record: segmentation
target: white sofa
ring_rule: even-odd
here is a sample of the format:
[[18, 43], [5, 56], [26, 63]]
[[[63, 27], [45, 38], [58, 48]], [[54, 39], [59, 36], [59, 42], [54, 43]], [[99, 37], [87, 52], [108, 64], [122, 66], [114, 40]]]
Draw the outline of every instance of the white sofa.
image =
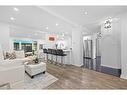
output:
[[10, 86], [7, 87], [14, 89], [12, 88], [17, 89], [19, 89], [23, 87], [24, 85], [24, 80], [25, 68], [26, 66], [26, 71], [32, 76], [33, 76], [39, 73], [46, 71], [46, 64], [42, 64], [42, 63], [35, 66], [34, 64], [34, 66], [30, 65], [25, 65], [25, 66], [24, 68], [24, 63], [29, 60], [32, 60], [29, 58], [25, 58], [24, 52], [20, 51], [16, 51], [16, 59], [10, 60], [6, 59], [8, 60], [4, 60], [3, 56], [3, 52], [0, 52], [0, 87], [6, 84]]
[[[8, 63], [19, 63], [17, 64], [21, 63], [23, 64], [27, 61], [31, 59], [28, 58], [25, 58], [25, 54], [24, 51], [14, 51], [16, 56], [16, 59], [5, 59], [5, 62], [8, 61]], [[0, 60], [4, 60], [4, 56], [2, 55], [6, 55], [2, 52], [0, 52]]]
[[25, 72], [24, 65], [19, 64], [21, 63], [16, 64], [18, 63], [14, 61], [0, 60], [0, 85], [8, 84], [9, 86], [9, 88], [19, 88], [23, 86], [24, 84], [24, 76]]
[[[3, 53], [1, 49], [0, 50], [0, 87], [5, 85], [5, 87], [7, 83], [8, 86], [6, 87], [14, 89], [13, 88], [14, 88], [16, 89], [17, 87], [17, 89], [19, 88], [23, 86], [24, 84], [24, 79], [25, 69], [23, 63], [28, 59], [25, 59], [25, 56], [24, 59], [22, 55], [20, 56], [23, 58], [18, 58], [13, 60], [7, 60], [9, 59], [5, 60], [4, 61]], [[19, 56], [21, 55], [19, 54], [18, 54]], [[23, 52], [22, 53], [23, 55]]]
[[12, 59], [14, 60], [22, 62], [23, 64], [27, 61], [31, 59], [27, 58], [25, 58], [25, 54], [24, 51], [14, 51], [16, 55], [16, 59]]

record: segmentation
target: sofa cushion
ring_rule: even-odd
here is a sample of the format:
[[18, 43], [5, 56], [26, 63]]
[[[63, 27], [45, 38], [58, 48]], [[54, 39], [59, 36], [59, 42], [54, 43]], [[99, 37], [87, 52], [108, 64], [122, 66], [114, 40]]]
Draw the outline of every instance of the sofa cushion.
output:
[[16, 57], [17, 58], [25, 58], [25, 54], [24, 51], [15, 51]]

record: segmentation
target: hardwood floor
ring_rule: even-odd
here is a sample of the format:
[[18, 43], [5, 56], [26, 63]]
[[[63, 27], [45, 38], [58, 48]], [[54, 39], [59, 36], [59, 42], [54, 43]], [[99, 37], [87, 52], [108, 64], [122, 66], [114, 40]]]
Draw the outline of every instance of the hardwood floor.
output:
[[109, 75], [102, 73], [90, 70], [87, 69], [74, 66], [67, 66], [64, 68], [60, 66], [55, 65], [47, 63], [47, 72], [53, 75], [59, 79], [59, 80], [52, 84], [46, 88], [44, 89], [127, 89], [127, 80], [121, 79], [117, 77], [110, 75]]

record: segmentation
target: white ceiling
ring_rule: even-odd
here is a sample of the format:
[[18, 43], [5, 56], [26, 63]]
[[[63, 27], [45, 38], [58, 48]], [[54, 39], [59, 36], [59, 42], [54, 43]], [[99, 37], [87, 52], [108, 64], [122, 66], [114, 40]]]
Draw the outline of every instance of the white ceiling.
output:
[[[87, 27], [89, 30], [93, 31], [94, 29], [98, 29], [98, 27], [99, 27], [97, 23], [98, 23], [105, 18], [109, 17], [113, 17], [116, 15], [121, 14], [127, 12], [127, 7], [125, 6], [0, 6], [0, 20], [1, 22], [5, 22], [16, 25], [29, 28], [35, 30], [40, 30], [39, 33], [42, 32], [60, 34], [64, 32], [66, 35], [70, 35], [72, 30], [73, 25], [79, 25]], [[12, 36], [22, 36], [33, 34], [33, 32], [29, 31], [31, 33], [29, 34], [26, 32], [28, 31], [22, 32], [18, 30], [16, 31], [12, 31]], [[18, 12], [14, 11], [13, 8], [16, 7], [20, 10]], [[38, 38], [41, 38], [40, 33], [39, 36], [35, 35], [37, 36], [33, 35], [33, 37]], [[14, 17], [15, 19], [13, 22], [12, 20], [11, 22], [10, 17]], [[89, 13], [86, 16], [85, 12]], [[57, 23], [60, 25], [56, 26], [56, 24]], [[46, 29], [47, 25], [49, 29]], [[17, 33], [19, 34], [16, 34]]]
[[41, 33], [43, 32], [32, 29], [29, 29], [24, 27], [14, 26], [10, 26], [10, 36], [14, 38], [24, 38], [28, 39], [41, 40], [39, 39], [44, 40], [45, 40], [45, 37], [46, 33]]
[[[60, 15], [61, 15], [66, 18], [72, 22], [82, 26], [82, 27], [86, 27], [89, 31], [87, 32], [98, 32], [100, 29], [100, 22], [101, 22], [110, 17], [112, 17], [112, 18], [123, 13], [126, 13], [127, 11], [127, 6], [59, 6], [61, 7], [57, 6], [50, 6], [48, 7], [49, 6], [45, 7], [49, 10], [50, 10]], [[87, 12], [87, 14], [84, 13]]]
[[[127, 12], [127, 6], [48, 6], [50, 7], [45, 7], [48, 9], [56, 13], [61, 15], [69, 20], [74, 22], [80, 25], [85, 25], [94, 23], [101, 20], [102, 19], [108, 17], [114, 17], [114, 16], [124, 12]], [[87, 15], [84, 13], [87, 12]]]
[[[26, 27], [30, 29], [36, 30], [40, 30], [43, 34], [43, 32], [47, 33], [62, 34], [63, 32], [67, 35], [70, 35], [71, 31], [71, 25], [70, 25], [62, 20], [54, 16], [38, 7], [34, 6], [0, 6], [0, 21], [3, 22], [7, 22], [7, 23], [19, 26]], [[32, 37], [32, 34], [34, 32], [28, 31], [23, 32], [22, 30], [22, 34], [18, 29], [18, 31], [14, 32], [16, 31], [11, 31], [11, 36], [13, 36], [15, 37], [17, 34], [19, 38], [20, 34], [21, 36], [26, 37], [28, 36], [28, 34], [27, 32], [31, 32], [29, 34], [31, 34], [31, 38], [38, 38], [36, 37], [41, 38], [38, 36], [34, 37], [33, 35]], [[12, 9], [15, 7], [19, 9], [19, 11], [17, 12]], [[10, 17], [14, 17], [15, 19], [14, 21], [10, 20]], [[50, 28], [47, 31], [46, 27]], [[60, 25], [56, 26], [56, 24], [57, 23]]]

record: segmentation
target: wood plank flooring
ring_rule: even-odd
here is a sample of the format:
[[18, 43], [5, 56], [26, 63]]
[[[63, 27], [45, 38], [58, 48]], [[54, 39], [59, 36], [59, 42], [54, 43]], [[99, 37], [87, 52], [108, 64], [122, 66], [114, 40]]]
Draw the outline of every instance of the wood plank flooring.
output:
[[66, 66], [65, 68], [63, 67], [52, 64], [47, 63], [47, 72], [53, 75], [59, 79], [59, 80], [52, 84], [46, 88], [44, 89], [127, 89], [127, 80], [121, 79], [117, 77], [110, 75], [94, 71], [83, 68], [78, 67], [74, 66]]

